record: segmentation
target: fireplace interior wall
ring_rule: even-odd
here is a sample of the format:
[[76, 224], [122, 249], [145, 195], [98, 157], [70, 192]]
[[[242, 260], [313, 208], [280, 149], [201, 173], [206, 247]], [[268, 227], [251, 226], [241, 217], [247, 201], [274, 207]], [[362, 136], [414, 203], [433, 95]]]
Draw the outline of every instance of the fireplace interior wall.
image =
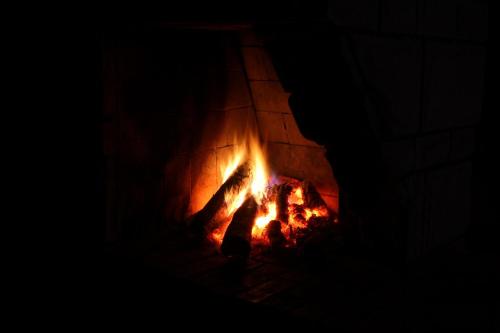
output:
[[134, 238], [159, 230], [167, 223], [180, 225], [189, 216], [202, 208], [222, 183], [222, 168], [240, 147], [235, 139], [246, 131], [254, 132], [260, 137], [267, 152], [270, 168], [273, 174], [311, 180], [332, 210], [338, 211], [338, 188], [323, 147], [303, 137], [288, 105], [289, 93], [284, 91], [265, 47], [251, 29], [227, 32], [187, 31], [140, 36], [111, 43], [104, 48], [104, 68], [106, 93], [104, 134], [108, 173], [107, 238], [111, 240]]

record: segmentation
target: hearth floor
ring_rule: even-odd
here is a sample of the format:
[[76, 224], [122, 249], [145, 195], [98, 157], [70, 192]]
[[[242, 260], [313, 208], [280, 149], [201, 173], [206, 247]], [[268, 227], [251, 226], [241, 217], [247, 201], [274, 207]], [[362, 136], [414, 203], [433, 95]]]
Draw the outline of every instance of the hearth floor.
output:
[[[283, 315], [288, 318], [295, 318], [328, 327], [352, 327], [356, 325], [367, 328], [377, 326], [386, 321], [394, 324], [394, 331], [401, 329], [399, 319], [394, 317], [394, 306], [400, 303], [399, 283], [395, 272], [370, 263], [341, 256], [328, 256], [316, 262], [310, 262], [296, 255], [278, 254], [266, 250], [254, 249], [247, 261], [243, 262], [226, 258], [212, 244], [192, 245], [177, 237], [169, 239], [165, 238], [145, 256], [145, 264], [160, 270], [178, 279], [183, 279], [215, 295], [231, 298], [257, 305], [269, 311], [276, 311], [276, 316]], [[383, 329], [390, 330], [386, 322]]]
[[[225, 257], [211, 244], [198, 245], [178, 235], [164, 236], [128, 251], [129, 255], [120, 254], [123, 267], [107, 269], [105, 290], [120, 314], [127, 313], [135, 317], [137, 311], [156, 312], [158, 320], [179, 321], [186, 327], [204, 321], [210, 321], [219, 328], [234, 329], [233, 325], [256, 329], [264, 325], [269, 328], [319, 327], [347, 331], [375, 331], [394, 332], [426, 330], [430, 327], [475, 329], [481, 327], [488, 327], [491, 313], [491, 274], [484, 269], [491, 266], [491, 261], [475, 257], [451, 254], [429, 260], [429, 264], [405, 273], [399, 272], [384, 265], [345, 254], [333, 254], [311, 263], [302, 257], [275, 254], [255, 249], [245, 263], [233, 261]], [[116, 258], [111, 258], [110, 265], [116, 266]], [[164, 304], [164, 308], [150, 305], [154, 303]]]

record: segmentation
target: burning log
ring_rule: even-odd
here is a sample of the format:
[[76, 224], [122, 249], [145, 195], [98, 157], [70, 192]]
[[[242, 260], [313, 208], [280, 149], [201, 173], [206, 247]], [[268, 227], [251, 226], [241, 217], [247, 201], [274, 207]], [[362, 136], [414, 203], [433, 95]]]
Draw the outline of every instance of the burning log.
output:
[[207, 234], [216, 229], [227, 217], [227, 205], [225, 199], [226, 193], [233, 192], [237, 192], [245, 188], [248, 184], [250, 178], [251, 170], [249, 163], [244, 163], [237, 168], [230, 177], [226, 180], [203, 208], [193, 216], [189, 224], [192, 229], [198, 233]]
[[279, 248], [284, 246], [286, 242], [286, 237], [282, 234], [281, 229], [281, 222], [278, 220], [273, 220], [271, 221], [270, 221], [266, 228], [266, 235], [269, 241], [272, 248]]
[[252, 229], [257, 215], [258, 205], [253, 196], [251, 196], [237, 209], [233, 216], [232, 220], [225, 233], [221, 247], [221, 250], [224, 255], [231, 256], [238, 256], [245, 257], [249, 255], [251, 248]]
[[309, 181], [304, 181], [302, 185], [303, 190], [304, 202], [304, 206], [308, 207], [309, 208], [326, 207], [326, 204], [319, 193], [317, 191], [313, 184]]
[[305, 212], [304, 206], [296, 204], [292, 204], [291, 206], [292, 218], [302, 223], [305, 223], [306, 221], [305, 216], [304, 218]]
[[288, 197], [292, 191], [292, 187], [288, 184], [285, 183], [278, 186], [277, 191], [276, 205], [277, 209], [277, 219], [286, 224], [288, 224], [288, 219], [289, 215], [288, 210]]

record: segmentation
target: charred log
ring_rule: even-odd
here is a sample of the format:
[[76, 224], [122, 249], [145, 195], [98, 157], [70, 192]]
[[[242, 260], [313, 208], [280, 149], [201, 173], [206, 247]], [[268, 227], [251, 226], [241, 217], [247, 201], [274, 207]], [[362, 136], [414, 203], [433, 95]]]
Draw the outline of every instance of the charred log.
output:
[[207, 234], [216, 229], [227, 217], [227, 208], [225, 200], [225, 196], [226, 192], [239, 191], [245, 188], [248, 184], [250, 177], [251, 169], [249, 163], [244, 163], [237, 168], [230, 177], [226, 180], [203, 208], [193, 216], [189, 224], [193, 231], [200, 234]]
[[277, 211], [277, 219], [286, 224], [288, 224], [289, 213], [288, 212], [288, 198], [292, 190], [292, 187], [288, 184], [285, 183], [278, 186], [277, 189], [276, 207]]
[[269, 222], [269, 223], [266, 227], [266, 228], [265, 232], [268, 239], [272, 248], [280, 248], [284, 246], [286, 242], [286, 238], [284, 236], [281, 231], [281, 222], [278, 220], [273, 220]]
[[291, 207], [291, 211], [293, 219], [302, 223], [305, 223], [306, 221], [305, 216], [304, 218], [305, 212], [304, 206], [296, 204], [292, 204]]
[[258, 208], [258, 204], [252, 196], [245, 201], [236, 211], [225, 233], [221, 247], [221, 250], [224, 255], [231, 256], [246, 257], [250, 254], [251, 246], [252, 230], [257, 212]]
[[310, 181], [304, 181], [302, 184], [304, 200], [304, 206], [311, 208], [326, 207], [326, 204], [314, 186]]

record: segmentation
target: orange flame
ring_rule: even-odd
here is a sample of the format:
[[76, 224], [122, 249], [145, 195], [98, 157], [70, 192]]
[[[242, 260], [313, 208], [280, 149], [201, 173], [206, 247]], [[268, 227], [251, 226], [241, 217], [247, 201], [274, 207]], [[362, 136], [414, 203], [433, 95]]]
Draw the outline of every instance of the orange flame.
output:
[[265, 156], [257, 139], [253, 137], [250, 140], [249, 147], [252, 164], [252, 170], [253, 172], [252, 177], [251, 188], [251, 192], [258, 204], [260, 204], [265, 192], [266, 185], [268, 184], [269, 174]]
[[252, 230], [252, 236], [255, 237], [264, 237], [264, 230], [271, 220], [272, 220], [276, 219], [277, 211], [275, 202], [270, 202], [267, 206], [267, 212], [262, 215], [261, 215], [256, 218], [254, 226]]
[[232, 160], [228, 161], [226, 165], [221, 165], [222, 180], [223, 184], [226, 181], [237, 168], [240, 165], [243, 158], [243, 151], [239, 150], [241, 151], [237, 151], [231, 159]]
[[289, 206], [291, 204], [295, 204], [302, 205], [304, 204], [302, 188], [300, 187], [296, 187], [291, 193], [288, 199]]
[[[221, 176], [224, 182], [228, 179], [243, 162], [248, 162], [250, 166], [250, 178], [248, 182], [245, 186], [235, 189], [228, 190], [224, 195], [227, 211], [227, 220], [217, 229], [210, 236], [213, 241], [220, 245], [222, 242], [224, 235], [234, 213], [251, 194], [254, 197], [260, 208], [252, 230], [252, 234], [253, 240], [267, 242], [267, 238], [264, 231], [269, 223], [277, 218], [277, 205], [275, 201], [270, 201], [266, 196], [266, 187], [269, 183], [269, 171], [265, 153], [256, 137], [250, 135], [245, 139], [243, 144], [233, 146], [238, 147], [233, 157], [225, 164], [221, 166]], [[304, 197], [303, 190], [300, 185], [296, 185], [292, 190], [288, 198], [288, 221], [282, 221], [282, 233], [288, 241], [295, 242], [293, 238], [293, 231], [307, 228], [310, 219], [316, 217], [328, 217], [329, 213], [326, 207], [309, 208], [304, 206]]]
[[230, 215], [234, 213], [243, 203], [246, 199], [249, 187], [248, 186], [243, 189], [233, 190], [226, 191], [224, 194], [225, 203], [226, 203], [227, 214]]
[[233, 157], [226, 164], [221, 166], [221, 175], [224, 183], [244, 160], [248, 160], [250, 163], [251, 176], [250, 185], [241, 189], [236, 190], [231, 190], [225, 193], [225, 201], [228, 208], [228, 214], [232, 214], [238, 208], [239, 208], [249, 194], [253, 195], [259, 205], [264, 195], [265, 188], [268, 182], [269, 175], [265, 155], [257, 138], [253, 136], [248, 136], [244, 145], [234, 145], [238, 147]]

